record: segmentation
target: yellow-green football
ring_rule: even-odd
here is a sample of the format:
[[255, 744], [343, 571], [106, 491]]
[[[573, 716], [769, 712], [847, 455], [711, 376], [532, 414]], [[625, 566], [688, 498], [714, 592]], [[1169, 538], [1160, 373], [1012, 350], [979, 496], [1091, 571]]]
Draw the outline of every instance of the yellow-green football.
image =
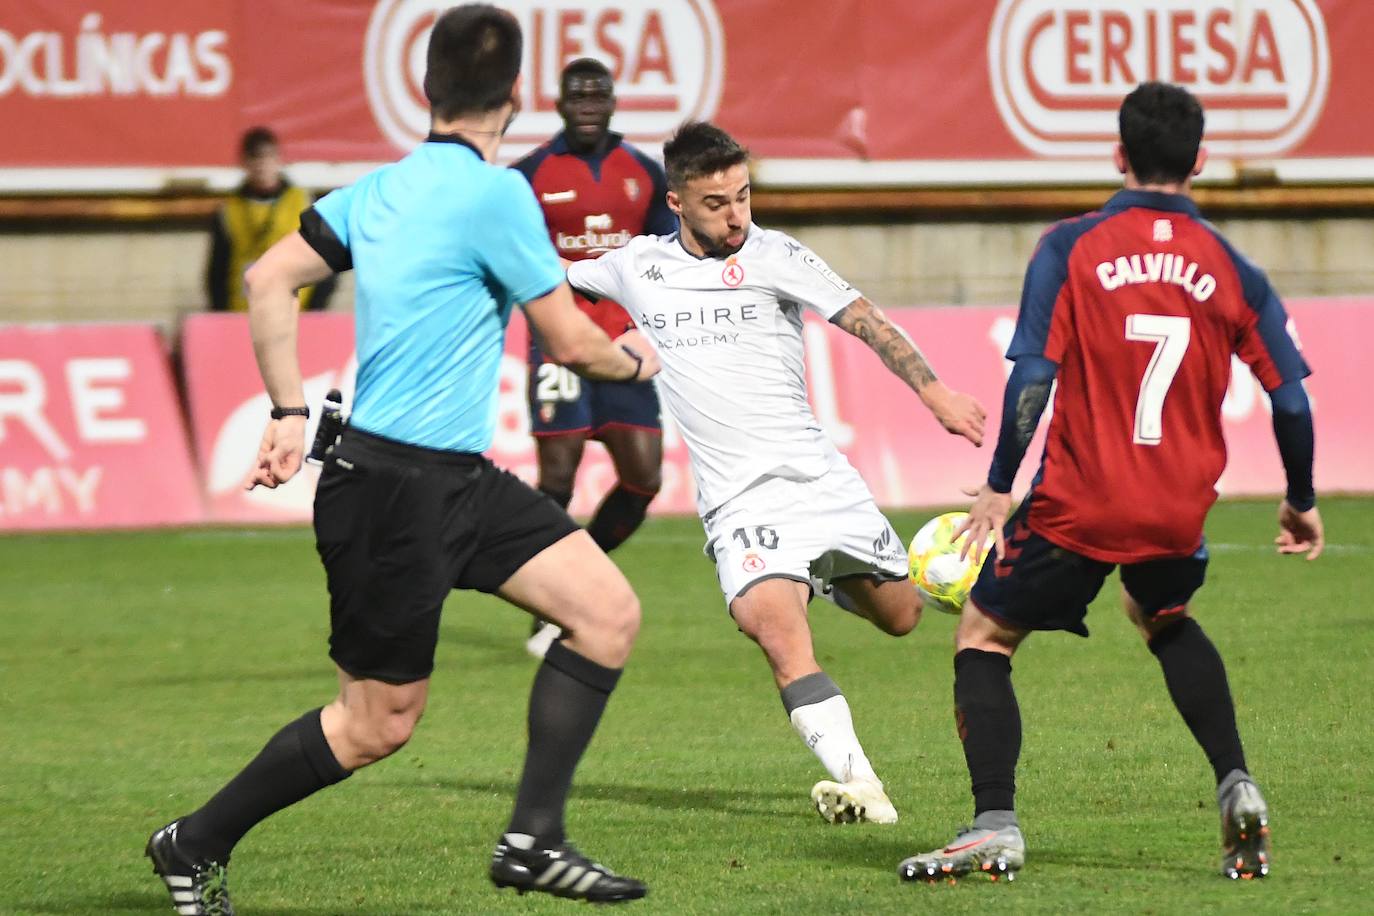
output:
[[931, 519], [915, 535], [909, 548], [910, 576], [926, 605], [950, 614], [959, 614], [979, 574], [982, 563], [995, 540], [991, 532], [987, 537], [982, 558], [975, 564], [972, 555], [962, 560], [959, 555], [968, 534], [954, 540], [954, 533], [968, 516], [963, 512], [950, 512]]

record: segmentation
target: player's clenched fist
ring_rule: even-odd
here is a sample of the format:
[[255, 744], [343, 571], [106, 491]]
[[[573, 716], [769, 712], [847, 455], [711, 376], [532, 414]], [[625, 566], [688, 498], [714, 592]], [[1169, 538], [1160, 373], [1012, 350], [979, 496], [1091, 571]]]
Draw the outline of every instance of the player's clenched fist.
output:
[[291, 416], [268, 422], [261, 439], [254, 467], [244, 488], [250, 490], [260, 485], [270, 489], [285, 483], [299, 471], [303, 458], [305, 417]]

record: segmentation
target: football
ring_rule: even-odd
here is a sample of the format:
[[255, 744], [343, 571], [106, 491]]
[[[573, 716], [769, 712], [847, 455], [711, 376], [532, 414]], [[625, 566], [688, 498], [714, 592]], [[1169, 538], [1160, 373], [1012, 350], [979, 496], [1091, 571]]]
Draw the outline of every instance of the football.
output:
[[950, 614], [960, 613], [994, 540], [992, 533], [987, 536], [982, 557], [975, 563], [971, 555], [963, 560], [959, 555], [967, 536], [954, 540], [954, 534], [967, 517], [965, 512], [953, 512], [940, 515], [927, 522], [915, 535], [909, 548], [910, 576], [926, 605]]

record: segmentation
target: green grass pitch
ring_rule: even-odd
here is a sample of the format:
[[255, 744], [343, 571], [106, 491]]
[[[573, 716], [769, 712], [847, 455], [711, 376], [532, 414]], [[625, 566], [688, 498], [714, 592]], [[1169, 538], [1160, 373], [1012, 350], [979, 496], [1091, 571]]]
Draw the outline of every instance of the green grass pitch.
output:
[[[901, 857], [941, 844], [972, 810], [951, 712], [951, 617], [929, 615], [912, 636], [893, 640], [820, 601], [811, 608], [819, 658], [849, 696], [860, 735], [902, 815], [897, 826], [827, 826], [809, 809], [808, 790], [824, 773], [791, 731], [761, 656], [726, 617], [695, 519], [652, 520], [616, 557], [640, 593], [646, 613], [640, 644], [581, 770], [569, 814], [569, 834], [590, 854], [652, 886], [638, 913], [774, 914], [923, 912], [1350, 913], [1374, 910], [1374, 612], [1374, 500], [1329, 498], [1322, 505], [1332, 545], [1316, 564], [1271, 554], [1272, 503], [1223, 502], [1210, 517], [1211, 579], [1193, 607], [1227, 661], [1249, 759], [1273, 809], [1274, 875], [1264, 882], [1229, 883], [1218, 875], [1218, 828], [1208, 765], [1170, 704], [1157, 666], [1120, 613], [1114, 577], [1092, 609], [1090, 641], [1056, 633], [1032, 637], [1014, 663], [1025, 728], [1018, 803], [1029, 846], [1028, 866], [1012, 884], [975, 879], [933, 886], [900, 884], [894, 870]], [[141, 851], [150, 830], [199, 804], [244, 764], [280, 725], [333, 695], [323, 577], [308, 530], [209, 530], [0, 538], [0, 914], [138, 914], [172, 912]], [[580, 904], [493, 890], [484, 875], [489, 851], [507, 817], [523, 749], [524, 707], [535, 662], [523, 653], [526, 617], [492, 599], [456, 593], [447, 606], [429, 710], [412, 743], [392, 758], [260, 825], [235, 852], [230, 884], [242, 914], [568, 913]], [[931, 512], [894, 514], [899, 530], [911, 533]]]

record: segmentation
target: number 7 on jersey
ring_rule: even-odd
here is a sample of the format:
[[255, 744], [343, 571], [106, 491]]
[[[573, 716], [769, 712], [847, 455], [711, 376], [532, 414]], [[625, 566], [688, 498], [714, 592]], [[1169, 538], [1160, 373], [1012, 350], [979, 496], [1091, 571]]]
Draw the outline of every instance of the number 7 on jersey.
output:
[[1162, 411], [1166, 397], [1189, 345], [1191, 333], [1191, 320], [1186, 317], [1136, 313], [1127, 316], [1125, 334], [1128, 340], [1155, 343], [1155, 349], [1143, 376], [1137, 401], [1133, 442], [1139, 445], [1158, 446], [1162, 440]]

